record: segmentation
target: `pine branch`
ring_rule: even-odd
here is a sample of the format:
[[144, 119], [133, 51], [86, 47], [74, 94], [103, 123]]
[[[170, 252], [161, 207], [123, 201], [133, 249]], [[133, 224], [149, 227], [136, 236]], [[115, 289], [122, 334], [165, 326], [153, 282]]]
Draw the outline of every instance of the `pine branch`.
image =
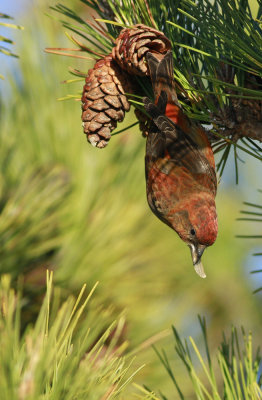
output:
[[[232, 327], [231, 334], [228, 338], [224, 333], [221, 344], [217, 350], [216, 359], [211, 358], [207, 334], [206, 323], [204, 318], [199, 317], [199, 320], [205, 351], [200, 348], [192, 337], [189, 338], [190, 346], [188, 344], [186, 339], [182, 340], [177, 330], [173, 327], [175, 350], [177, 356], [183, 363], [191, 382], [195, 396], [200, 400], [220, 400], [225, 399], [232, 400], [236, 399], [241, 400], [256, 400], [262, 397], [261, 382], [261, 357], [258, 348], [255, 352], [252, 347], [252, 337], [251, 332], [247, 335], [242, 327], [240, 336], [235, 327]], [[185, 388], [181, 388], [178, 384], [176, 377], [176, 371], [172, 369], [168, 358], [165, 352], [156, 350], [156, 352], [167, 373], [172, 381], [180, 399], [183, 400], [187, 398]], [[147, 390], [143, 389], [142, 393], [147, 393], [149, 399], [158, 399], [151, 390]], [[219, 371], [222, 378], [222, 386], [220, 383], [220, 377], [214, 367], [215, 362], [218, 362]], [[161, 400], [168, 400], [168, 397], [161, 395]]]
[[[223, 171], [227, 161], [226, 155], [233, 149], [235, 157], [236, 175], [238, 162], [237, 147], [249, 154], [261, 159], [259, 152], [250, 151], [249, 146], [256, 147], [255, 141], [262, 141], [262, 76], [261, 72], [262, 60], [261, 54], [262, 34], [259, 8], [256, 16], [252, 15], [248, 0], [242, 0], [228, 4], [225, 0], [216, 0], [213, 4], [205, 0], [195, 1], [181, 0], [160, 2], [156, 0], [143, 1], [139, 0], [116, 0], [104, 1], [82, 0], [83, 3], [92, 8], [100, 18], [96, 18], [97, 26], [91, 19], [85, 20], [68, 8], [60, 4], [52, 9], [63, 15], [62, 24], [85, 40], [87, 44], [81, 43], [71, 37], [71, 39], [79, 49], [90, 53], [109, 54], [120, 31], [120, 27], [131, 27], [135, 24], [144, 24], [161, 30], [171, 42], [174, 55], [174, 74], [179, 99], [184, 110], [190, 118], [197, 120], [201, 123], [211, 125], [212, 129], [207, 132], [216, 152], [222, 152], [220, 165]], [[143, 79], [136, 79], [137, 91], [143, 98], [150, 90], [150, 83]], [[143, 117], [140, 126], [144, 127]], [[136, 114], [141, 118], [141, 111]], [[130, 80], [134, 78], [130, 73]], [[227, 147], [227, 153], [223, 153]], [[102, 20], [106, 26], [102, 25]]]
[[[30, 398], [37, 400], [48, 398], [69, 400], [73, 398], [83, 399], [90, 398], [105, 400], [117, 398], [120, 394], [124, 395], [126, 386], [132, 381], [136, 373], [140, 371], [143, 366], [133, 369], [132, 360], [122, 357], [127, 345], [118, 341], [124, 325], [124, 318], [120, 317], [118, 321], [109, 323], [110, 311], [101, 309], [99, 313], [91, 311], [89, 303], [97, 285], [85, 296], [85, 284], [77, 298], [69, 297], [63, 304], [59, 304], [59, 293], [54, 291], [52, 281], [53, 274], [47, 271], [47, 284], [46, 293], [36, 322], [26, 330], [25, 334], [20, 333], [21, 319], [21, 309], [24, 303], [21, 290], [15, 291], [11, 288], [11, 278], [7, 275], [2, 275], [0, 283], [0, 303], [1, 307], [0, 320], [0, 350], [1, 364], [6, 367], [0, 369], [1, 400], [18, 398], [22, 400]], [[97, 330], [103, 333], [94, 340]]]
[[[216, 131], [222, 135], [222, 136], [230, 138], [232, 142], [236, 143], [239, 139], [246, 138], [247, 138], [261, 142], [262, 142], [262, 122], [252, 121], [248, 121], [238, 124], [235, 125], [234, 128], [228, 129], [219, 129]], [[219, 141], [219, 137], [216, 137], [215, 134], [211, 134], [213, 135], [208, 135], [212, 143], [217, 143], [215, 142]]]

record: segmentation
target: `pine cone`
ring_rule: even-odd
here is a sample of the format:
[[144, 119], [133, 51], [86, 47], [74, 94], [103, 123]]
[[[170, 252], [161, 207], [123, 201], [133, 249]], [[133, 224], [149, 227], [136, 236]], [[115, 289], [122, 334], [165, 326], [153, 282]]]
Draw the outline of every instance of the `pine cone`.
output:
[[[225, 87], [225, 92], [233, 96], [229, 96], [229, 105], [224, 106], [223, 110], [218, 106], [219, 113], [212, 114], [216, 123], [228, 129], [237, 129], [239, 132], [246, 129], [246, 124], [258, 123], [262, 123], [262, 101], [260, 98], [256, 99], [247, 99], [244, 97], [249, 95], [243, 89], [243, 92], [235, 90], [233, 86], [236, 72], [234, 67], [228, 64], [221, 62], [217, 71], [218, 78], [227, 83], [231, 83], [232, 87]], [[243, 88], [261, 91], [262, 87], [262, 78], [246, 71], [245, 70], [244, 75]], [[234, 97], [234, 95], [241, 95], [242, 93], [243, 97]]]
[[114, 61], [111, 54], [96, 62], [94, 68], [90, 69], [86, 78], [86, 83], [83, 89], [82, 102], [82, 117], [84, 132], [87, 136], [88, 141], [95, 147], [104, 148], [110, 139], [112, 130], [116, 128], [117, 122], [124, 120], [125, 112], [130, 110], [130, 104], [124, 94], [130, 86], [124, 70], [123, 72]]
[[[236, 119], [238, 123], [249, 120], [250, 121], [262, 122], [262, 103], [261, 99], [251, 99], [239, 98], [241, 99], [232, 98], [232, 103], [236, 115]], [[244, 86], [245, 88], [254, 90], [261, 91], [262, 87], [262, 81], [261, 77], [252, 74], [246, 71], [245, 75]]]
[[132, 28], [126, 28], [121, 31], [115, 42], [116, 46], [112, 49], [112, 55], [113, 57], [121, 67], [131, 73], [142, 76], [149, 75], [147, 64], [146, 66], [145, 56], [148, 51], [159, 55], [164, 55], [167, 51], [171, 49], [171, 43], [167, 37], [161, 32], [155, 29], [139, 23]]

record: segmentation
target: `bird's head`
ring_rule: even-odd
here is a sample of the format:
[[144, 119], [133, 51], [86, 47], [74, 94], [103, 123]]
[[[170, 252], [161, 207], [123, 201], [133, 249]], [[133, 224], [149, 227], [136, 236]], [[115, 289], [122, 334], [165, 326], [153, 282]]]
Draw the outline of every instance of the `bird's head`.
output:
[[206, 247], [212, 245], [216, 240], [218, 229], [216, 209], [214, 197], [208, 193], [204, 193], [200, 194], [194, 194], [187, 199], [187, 201], [183, 202], [183, 206], [179, 207], [179, 204], [173, 212], [171, 225], [181, 238], [190, 248], [194, 267], [199, 276], [203, 278], [206, 277], [201, 260], [202, 255]]

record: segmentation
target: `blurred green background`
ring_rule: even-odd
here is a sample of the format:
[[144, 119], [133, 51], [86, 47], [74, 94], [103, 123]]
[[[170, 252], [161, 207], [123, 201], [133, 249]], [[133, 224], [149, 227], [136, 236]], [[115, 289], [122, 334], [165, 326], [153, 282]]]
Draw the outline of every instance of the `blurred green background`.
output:
[[[153, 216], [146, 202], [144, 171], [144, 155], [145, 141], [136, 127], [112, 138], [107, 148], [103, 150], [94, 149], [87, 143], [81, 127], [81, 103], [77, 101], [56, 101], [68, 93], [82, 90], [83, 82], [73, 83], [73, 88], [60, 82], [69, 78], [68, 65], [87, 71], [93, 64], [44, 53], [44, 47], [70, 47], [59, 22], [48, 17], [48, 6], [55, 5], [55, 1], [14, 1], [2, 6], [2, 12], [12, 13], [16, 22], [24, 26], [26, 30], [9, 33], [15, 41], [14, 51], [20, 56], [19, 60], [1, 57], [1, 72], [6, 79], [0, 82], [1, 103], [0, 121], [0, 273], [11, 273], [14, 280], [20, 275], [24, 276], [24, 293], [23, 326], [35, 319], [45, 288], [45, 268], [54, 270], [54, 281], [65, 299], [71, 293], [78, 293], [84, 282], [90, 288], [99, 280], [92, 307], [99, 309], [100, 304], [112, 307], [112, 316], [124, 313], [127, 321], [123, 335], [130, 343], [129, 349], [135, 351], [146, 340], [159, 333], [161, 338], [157, 344], [158, 349], [164, 346], [179, 375], [184, 379], [173, 353], [170, 328], [173, 323], [183, 336], [192, 335], [196, 341], [200, 332], [196, 314], [206, 315], [211, 345], [214, 349], [220, 341], [222, 330], [229, 331], [232, 324], [252, 330], [255, 344], [261, 342], [262, 331], [261, 296], [251, 293], [260, 283], [250, 280], [249, 271], [259, 268], [259, 260], [249, 256], [260, 246], [259, 241], [234, 238], [237, 233], [258, 233], [260, 228], [254, 223], [236, 221], [243, 201], [260, 201], [256, 188], [261, 188], [260, 163], [241, 154], [247, 163], [240, 165], [240, 184], [236, 187], [234, 180], [233, 164], [229, 162], [219, 187], [217, 199], [217, 208], [219, 220], [219, 234], [215, 245], [207, 250], [203, 259], [207, 275], [207, 280], [201, 280], [194, 272], [189, 251], [172, 230], [165, 226]], [[172, 391], [167, 375], [159, 363], [153, 350], [145, 343], [137, 354], [136, 365], [146, 362], [146, 366], [135, 379], [156, 389], [161, 388], [167, 393]], [[132, 110], [121, 126], [128, 125], [135, 120]], [[79, 1], [71, 1], [70, 6], [84, 12]], [[255, 275], [258, 282], [261, 276]]]

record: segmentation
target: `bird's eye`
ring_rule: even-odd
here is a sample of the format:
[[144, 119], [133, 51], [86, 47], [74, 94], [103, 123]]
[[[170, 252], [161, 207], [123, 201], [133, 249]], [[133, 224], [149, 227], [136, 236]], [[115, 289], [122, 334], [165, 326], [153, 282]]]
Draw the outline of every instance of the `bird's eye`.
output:
[[194, 229], [192, 228], [190, 232], [192, 236], [193, 234], [193, 237], [196, 233]]

